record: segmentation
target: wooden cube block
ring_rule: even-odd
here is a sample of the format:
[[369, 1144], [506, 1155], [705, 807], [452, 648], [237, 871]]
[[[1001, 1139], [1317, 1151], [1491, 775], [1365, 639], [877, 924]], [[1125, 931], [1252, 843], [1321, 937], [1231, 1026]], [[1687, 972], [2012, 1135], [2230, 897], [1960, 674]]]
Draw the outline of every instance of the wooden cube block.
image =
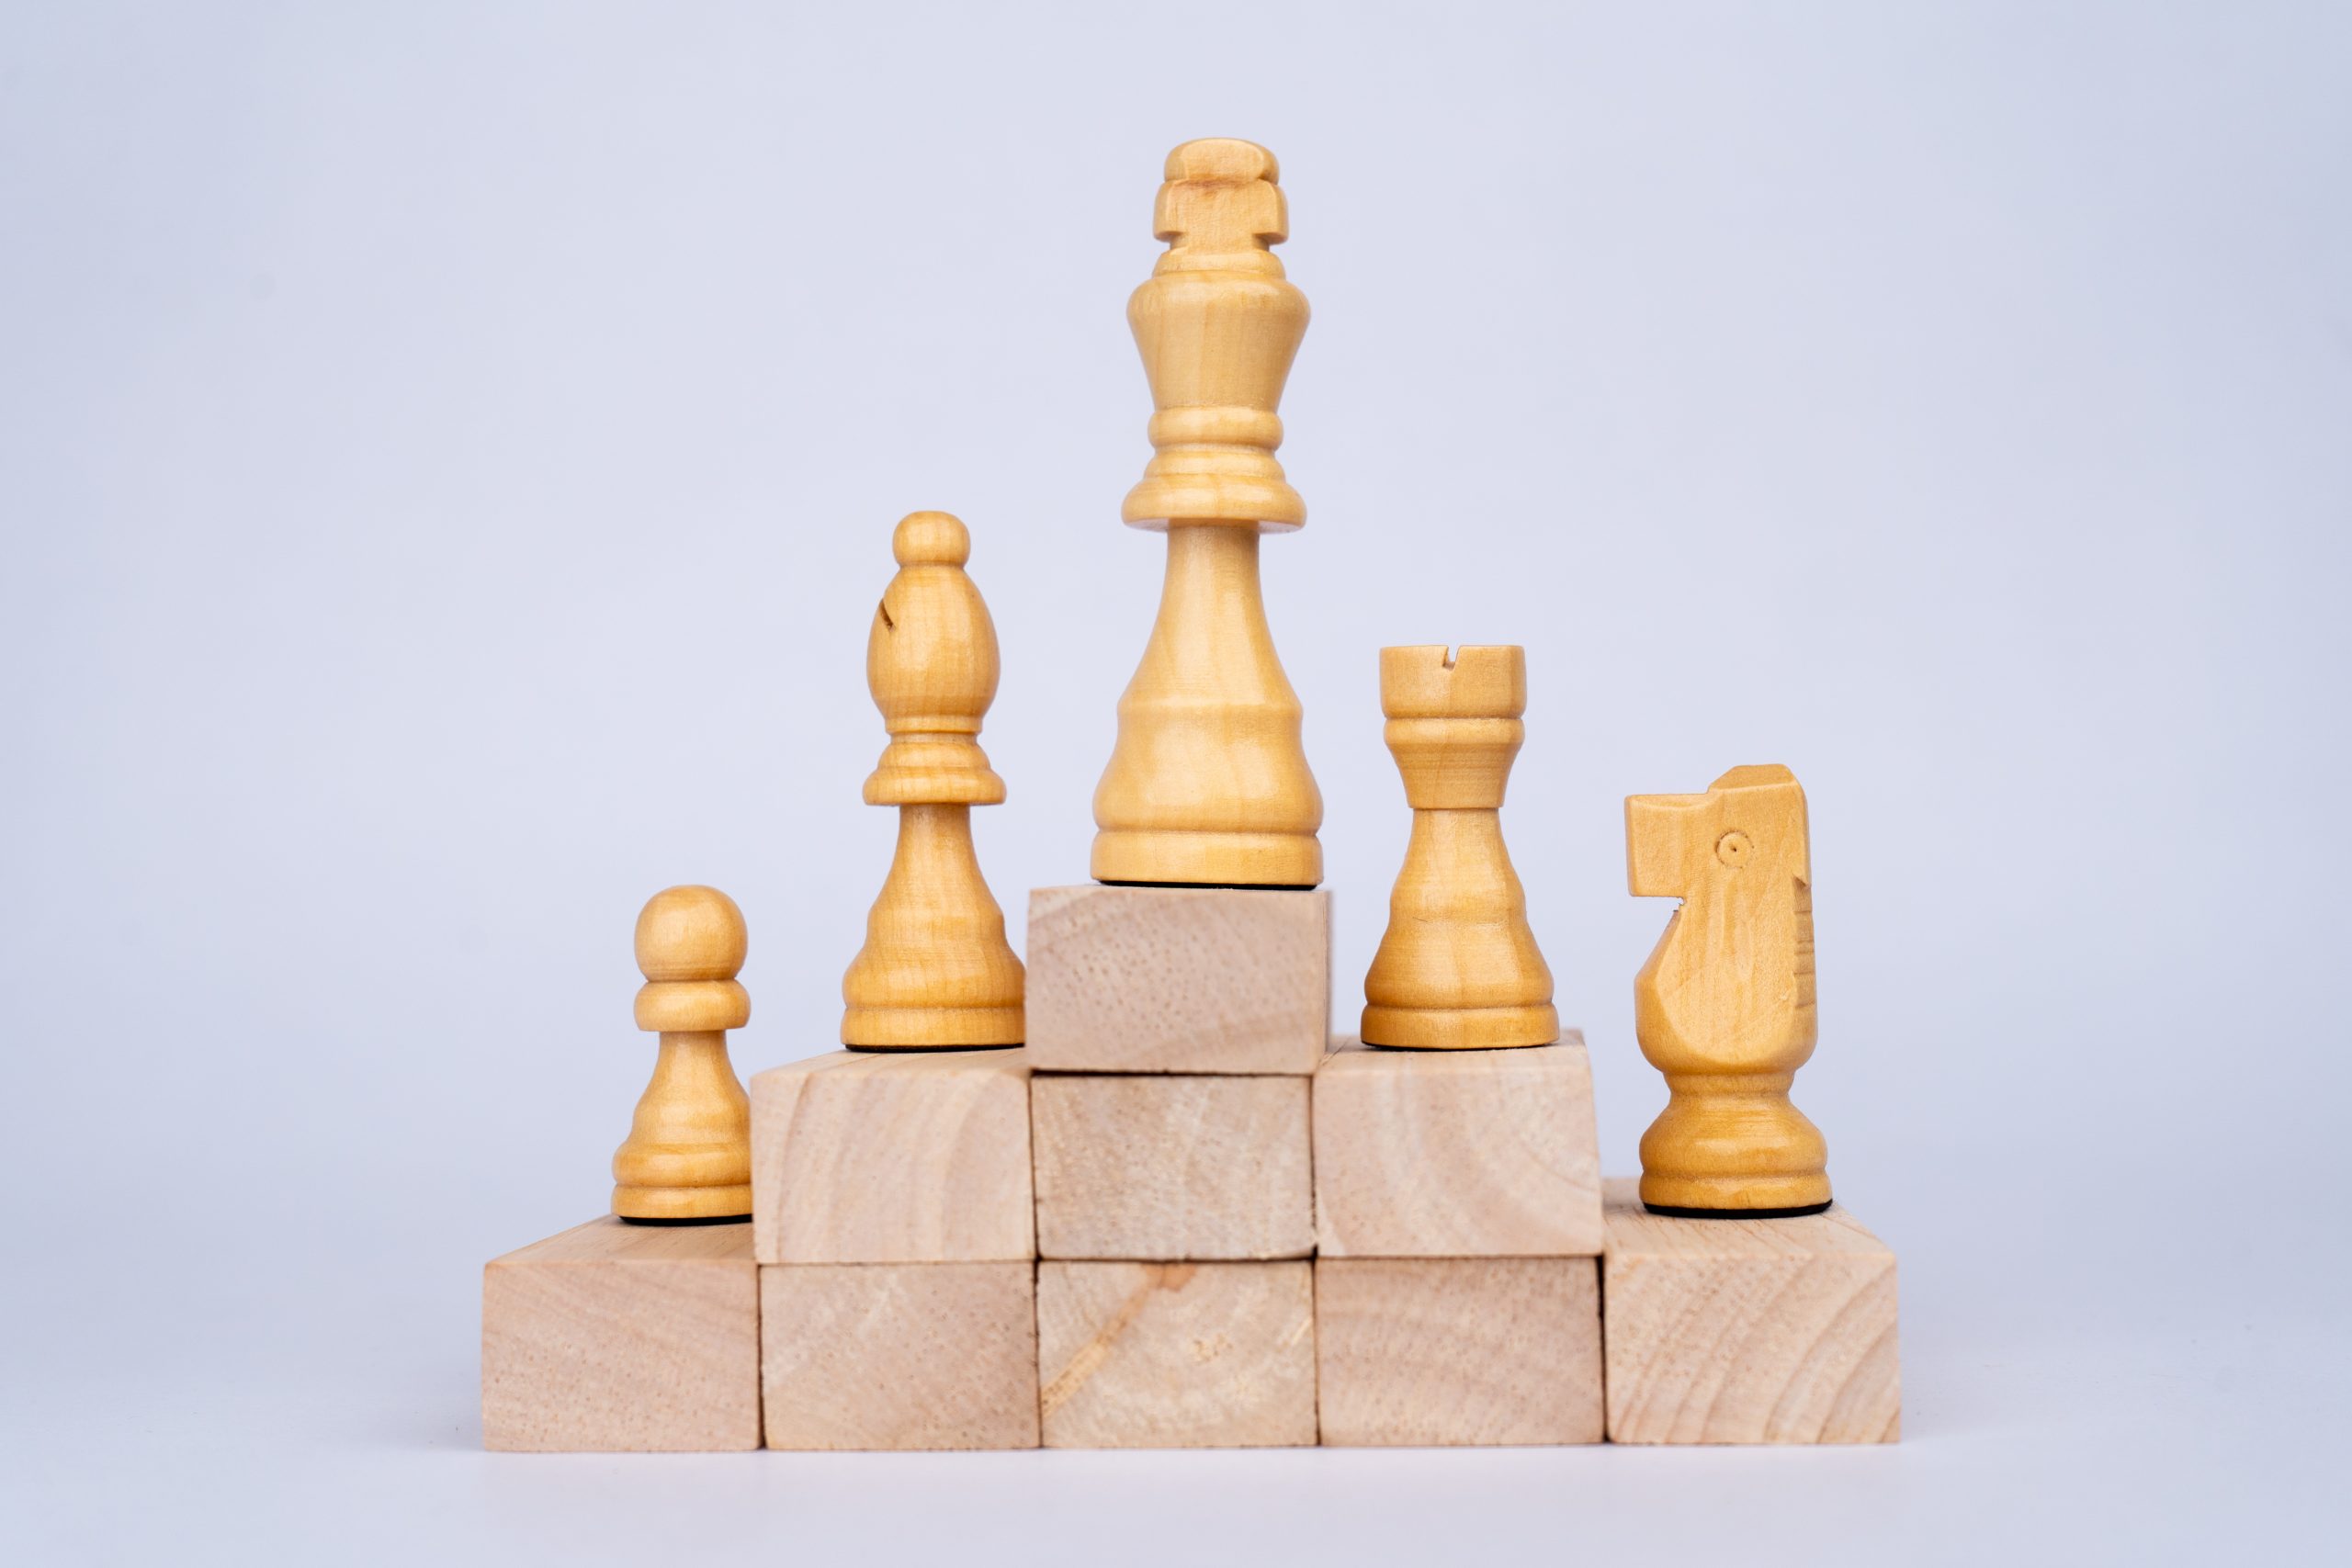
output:
[[1039, 1255], [1054, 1259], [1209, 1260], [1305, 1258], [1315, 1243], [1308, 1078], [1291, 1077], [1078, 1076], [1039, 1074], [1032, 1081]]
[[1601, 1316], [1597, 1259], [1590, 1258], [1452, 1259], [1323, 1258], [1316, 1264], [1317, 1347], [1322, 1442], [1335, 1446], [1436, 1446], [1598, 1443], [1603, 1437]]
[[758, 1288], [748, 1225], [639, 1226], [607, 1215], [495, 1259], [484, 1270], [481, 1371], [483, 1445], [492, 1450], [565, 1451], [749, 1450], [760, 1447]]
[[1327, 1045], [1330, 996], [1330, 897], [1329, 892], [1088, 886], [1033, 890], [1028, 916], [1027, 1049], [1039, 1071], [1312, 1074]]
[[1346, 1040], [1325, 1058], [1313, 1088], [1313, 1138], [1319, 1250], [1327, 1257], [1440, 1258], [1598, 1256], [1604, 1241], [1590, 1065], [1579, 1032], [1571, 1029], [1558, 1044], [1508, 1050], [1386, 1051]]
[[1607, 1182], [1608, 1246], [1602, 1270], [1609, 1437], [1620, 1443], [1858, 1443], [1894, 1441], [1900, 1433], [1895, 1256], [1838, 1204], [1819, 1215], [1771, 1220], [1682, 1219], [1650, 1215], [1639, 1204], [1636, 1181]]
[[1065, 1448], [1137, 1448], [1305, 1446], [1317, 1442], [1312, 1264], [1300, 1262], [1212, 1264], [1041, 1263], [1037, 1279], [1044, 1446]]
[[1031, 1261], [1035, 1257], [1027, 1059], [1018, 1049], [902, 1053], [832, 1053], [756, 1074], [751, 1083], [755, 1257], [761, 1264]]
[[1035, 1448], [1039, 1441], [1038, 1372], [1034, 1263], [988, 1262], [887, 1265], [784, 1265], [761, 1268], [762, 1380], [767, 1447], [776, 1450], [958, 1450]]

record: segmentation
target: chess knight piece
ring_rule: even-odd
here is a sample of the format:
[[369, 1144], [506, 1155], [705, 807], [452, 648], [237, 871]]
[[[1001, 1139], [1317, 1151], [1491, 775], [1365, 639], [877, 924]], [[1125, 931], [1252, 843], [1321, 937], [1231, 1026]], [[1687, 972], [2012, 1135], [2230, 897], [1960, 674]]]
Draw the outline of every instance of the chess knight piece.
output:
[[970, 807], [1002, 803], [1007, 791], [976, 739], [999, 684], [999, 650], [992, 622], [978, 591], [963, 570], [971, 548], [966, 525], [948, 513], [921, 511], [899, 521], [892, 540], [899, 570], [883, 595], [869, 634], [866, 679], [891, 739], [864, 787], [865, 803], [899, 807], [897, 850], [886, 882], [868, 916], [865, 943], [844, 976], [842, 1043], [856, 1050], [915, 1050], [1018, 1045], [1024, 1038], [1024, 968], [1006, 940], [1003, 918], [976, 860]]
[[1519, 646], [1383, 648], [1380, 669], [1385, 739], [1403, 778], [1414, 821], [1406, 858], [1392, 892], [1390, 919], [1366, 978], [1361, 1036], [1366, 1044], [1421, 1048], [1499, 1048], [1553, 1043], [1560, 1037], [1552, 977], [1526, 919], [1524, 894], [1501, 836], [1498, 818], [1510, 771], [1524, 739], [1525, 655]]
[[1142, 661], [1120, 702], [1117, 744], [1095, 794], [1091, 874], [1104, 882], [1311, 888], [1321, 881], [1321, 799], [1301, 746], [1301, 705], [1280, 664], [1266, 620], [1259, 576], [1259, 534], [1296, 530], [1306, 507], [1272, 455], [1283, 434], [1276, 408], [1308, 318], [1307, 303], [1268, 247], [1287, 238], [1286, 208], [1273, 155], [1247, 141], [1188, 141], [1168, 156], [1153, 230], [1170, 247], [1129, 300], [1128, 316], [1157, 406], [1148, 432], [1156, 453], [1122, 508], [1126, 524], [1169, 536], [1163, 600]]
[[1787, 767], [1735, 767], [1702, 794], [1633, 796], [1626, 801], [1629, 886], [1635, 897], [1679, 897], [1683, 901], [1636, 980], [1636, 1031], [1644, 1055], [1667, 1077], [1670, 1102], [1641, 1140], [1641, 1199], [1652, 1212], [1703, 1217], [1773, 1217], [1821, 1212], [1830, 1201], [1824, 1137], [1788, 1099], [1794, 1073], [1811, 1055], [1816, 1041], [1815, 986], [1806, 807], [1802, 788]]
[[684, 1224], [747, 1220], [752, 1214], [749, 1103], [729, 1060], [726, 1031], [748, 1023], [751, 998], [737, 978], [747, 952], [747, 931], [741, 909], [718, 888], [689, 885], [666, 889], [644, 905], [635, 929], [635, 956], [646, 981], [634, 1002], [638, 1028], [659, 1033], [659, 1055], [650, 1082], [636, 1109], [630, 1134], [613, 1159], [613, 1213], [638, 1224]]

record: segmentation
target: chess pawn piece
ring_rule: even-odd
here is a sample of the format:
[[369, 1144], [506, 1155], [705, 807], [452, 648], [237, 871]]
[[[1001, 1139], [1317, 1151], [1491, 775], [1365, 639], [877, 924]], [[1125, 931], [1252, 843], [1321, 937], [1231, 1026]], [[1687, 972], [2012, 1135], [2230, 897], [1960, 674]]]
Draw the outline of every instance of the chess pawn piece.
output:
[[729, 1059], [727, 1031], [748, 1023], [751, 998], [736, 978], [746, 955], [747, 933], [741, 909], [723, 891], [703, 886], [681, 886], [659, 893], [643, 907], [634, 931], [636, 960], [647, 981], [635, 998], [637, 1027], [659, 1032], [659, 1053], [650, 1083], [636, 1107], [630, 1134], [613, 1157], [613, 1213], [639, 1224], [679, 1224], [748, 1220], [752, 1213], [749, 1103]]
[[1287, 238], [1286, 208], [1273, 155], [1247, 141], [1188, 141], [1168, 156], [1153, 230], [1170, 247], [1129, 300], [1128, 316], [1157, 406], [1148, 432], [1156, 453], [1122, 507], [1125, 523], [1169, 536], [1162, 601], [1142, 662], [1120, 701], [1117, 743], [1095, 794], [1091, 875], [1115, 883], [1310, 887], [1321, 882], [1321, 799], [1301, 746], [1302, 706], [1279, 664], [1260, 590], [1259, 535], [1302, 526], [1306, 507], [1272, 455], [1283, 435], [1276, 408], [1309, 314], [1306, 301], [1268, 247]]
[[892, 541], [899, 571], [884, 593], [870, 631], [866, 662], [868, 684], [891, 739], [863, 790], [865, 803], [900, 808], [893, 864], [868, 917], [865, 943], [844, 976], [842, 1043], [857, 1050], [919, 1050], [1015, 1045], [1023, 1042], [1024, 968], [1006, 940], [1003, 917], [981, 874], [973, 845], [969, 807], [1003, 802], [1007, 789], [975, 739], [997, 690], [1001, 662], [992, 622], [980, 594], [964, 570], [970, 539], [963, 523], [944, 513], [918, 512], [899, 522]]
[[1452, 658], [1444, 646], [1391, 647], [1380, 650], [1385, 738], [1402, 775], [1414, 818], [1406, 859], [1392, 892], [1389, 922], [1366, 977], [1361, 1034], [1367, 1044], [1420, 1048], [1494, 1048], [1545, 1044], [1560, 1037], [1552, 977], [1526, 919], [1524, 896], [1500, 832], [1498, 817], [1509, 773], [1524, 739], [1525, 660], [1519, 646], [1464, 647]]
[[1787, 767], [1735, 767], [1702, 794], [1633, 796], [1626, 801], [1629, 884], [1633, 895], [1683, 899], [1635, 982], [1637, 1040], [1646, 1059], [1665, 1074], [1670, 1102], [1641, 1140], [1641, 1199], [1652, 1212], [1701, 1216], [1771, 1217], [1820, 1212], [1830, 1201], [1824, 1136], [1789, 1100], [1794, 1073], [1813, 1054], [1817, 1030], [1806, 806], [1802, 788]]

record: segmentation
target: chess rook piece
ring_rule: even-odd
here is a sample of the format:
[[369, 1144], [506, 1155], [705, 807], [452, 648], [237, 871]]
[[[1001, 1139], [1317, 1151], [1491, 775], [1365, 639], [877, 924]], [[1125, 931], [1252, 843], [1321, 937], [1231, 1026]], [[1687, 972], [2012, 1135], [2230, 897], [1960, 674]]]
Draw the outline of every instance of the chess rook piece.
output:
[[1626, 801], [1629, 886], [1636, 897], [1679, 897], [1683, 900], [1636, 979], [1636, 1031], [1642, 1052], [1666, 1076], [1670, 1102], [1641, 1140], [1641, 1200], [1653, 1213], [1753, 1218], [1818, 1213], [1830, 1201], [1824, 1138], [1788, 1098], [1794, 1072], [1812, 1055], [1817, 1036], [1806, 806], [1800, 784], [1785, 766], [1736, 767], [1702, 794], [1634, 796]]
[[1287, 238], [1286, 208], [1273, 155], [1247, 141], [1189, 141], [1169, 155], [1155, 212], [1155, 236], [1170, 244], [1127, 309], [1157, 409], [1148, 432], [1156, 453], [1122, 508], [1126, 524], [1169, 536], [1162, 602], [1142, 661], [1120, 702], [1117, 744], [1095, 794], [1091, 874], [1103, 882], [1311, 888], [1321, 881], [1321, 799], [1301, 746], [1302, 707], [1277, 658], [1261, 600], [1258, 535], [1302, 526], [1306, 507], [1272, 455], [1283, 434], [1276, 408], [1308, 317], [1307, 303], [1268, 247]]
[[613, 1213], [638, 1224], [681, 1224], [748, 1220], [752, 1214], [749, 1103], [729, 1059], [727, 1031], [748, 1023], [751, 998], [737, 978], [747, 952], [747, 931], [741, 909], [726, 894], [709, 886], [682, 886], [659, 893], [643, 907], [634, 931], [636, 960], [647, 982], [636, 996], [635, 1015], [639, 1029], [659, 1032], [659, 1052], [651, 1080], [636, 1108], [630, 1134], [614, 1156]]
[[1380, 650], [1385, 738], [1402, 775], [1414, 820], [1406, 858], [1392, 892], [1389, 922], [1366, 977], [1361, 1035], [1366, 1044], [1421, 1048], [1492, 1048], [1546, 1044], [1560, 1038], [1551, 976], [1526, 919], [1524, 895], [1501, 835], [1498, 818], [1509, 773], [1524, 739], [1525, 660], [1520, 647], [1464, 647], [1452, 658], [1444, 646], [1391, 647]]
[[883, 595], [869, 635], [866, 678], [891, 739], [863, 790], [865, 803], [900, 808], [897, 849], [887, 880], [868, 916], [865, 943], [844, 976], [842, 1043], [856, 1050], [921, 1050], [1014, 1045], [1023, 1041], [1024, 968], [1006, 940], [1003, 918], [976, 860], [969, 807], [1003, 802], [1007, 791], [976, 739], [999, 683], [999, 651], [990, 615], [965, 570], [970, 538], [963, 523], [944, 513], [918, 512], [899, 521], [892, 540], [899, 570]]

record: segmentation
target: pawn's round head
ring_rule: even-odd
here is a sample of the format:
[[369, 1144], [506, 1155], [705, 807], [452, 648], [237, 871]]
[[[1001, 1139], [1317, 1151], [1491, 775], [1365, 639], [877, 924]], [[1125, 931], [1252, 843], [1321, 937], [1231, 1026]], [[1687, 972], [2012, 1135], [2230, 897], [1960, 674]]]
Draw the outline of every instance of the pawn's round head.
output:
[[649, 899], [635, 926], [635, 959], [648, 982], [732, 980], [740, 972], [747, 953], [747, 931], [741, 910], [728, 895], [709, 886], [689, 885], [668, 888]]
[[892, 544], [895, 559], [901, 568], [927, 565], [964, 566], [970, 557], [969, 531], [958, 518], [944, 512], [925, 511], [910, 513], [896, 525]]

